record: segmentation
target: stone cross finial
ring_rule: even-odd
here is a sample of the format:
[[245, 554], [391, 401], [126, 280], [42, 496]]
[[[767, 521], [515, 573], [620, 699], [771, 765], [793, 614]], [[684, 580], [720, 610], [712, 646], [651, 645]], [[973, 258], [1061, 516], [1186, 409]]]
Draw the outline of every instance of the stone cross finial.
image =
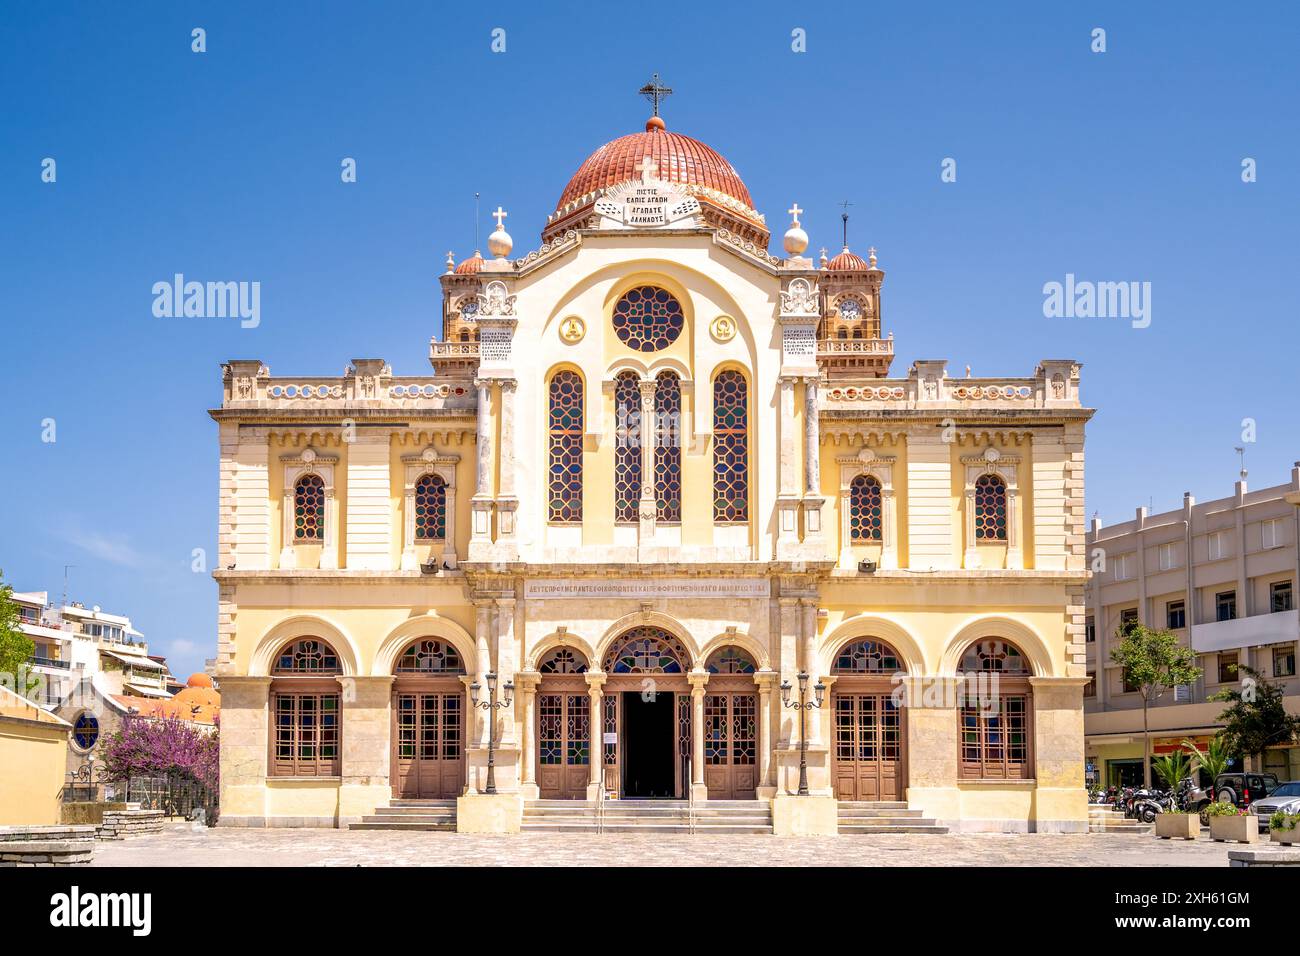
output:
[[787, 211], [792, 217], [793, 224], [797, 226], [800, 224], [798, 216], [805, 210], [798, 207], [797, 203], [793, 203], [791, 208]]
[[657, 179], [658, 167], [658, 162], [648, 155], [642, 158], [638, 167], [642, 180], [646, 182]]
[[496, 220], [497, 228], [501, 229], [503, 226], [502, 220], [509, 215], [504, 211], [500, 205], [499, 205], [497, 210], [491, 214]]

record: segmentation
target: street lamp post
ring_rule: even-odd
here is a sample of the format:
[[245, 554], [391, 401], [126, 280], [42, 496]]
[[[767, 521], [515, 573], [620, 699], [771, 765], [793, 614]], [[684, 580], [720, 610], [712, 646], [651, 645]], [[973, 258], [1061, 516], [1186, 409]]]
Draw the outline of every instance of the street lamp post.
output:
[[782, 702], [785, 707], [798, 709], [800, 716], [800, 766], [798, 795], [809, 795], [807, 775], [807, 742], [806, 719], [808, 711], [822, 708], [826, 687], [819, 679], [814, 688], [815, 700], [811, 701], [807, 700], [807, 693], [810, 676], [807, 672], [802, 671], [796, 676], [799, 683], [799, 699], [797, 703], [790, 699], [791, 683], [787, 680], [781, 684]]
[[488, 685], [489, 700], [480, 702], [478, 698], [482, 686], [476, 681], [470, 685], [472, 707], [483, 709], [487, 712], [489, 723], [488, 767], [485, 794], [496, 794], [495, 777], [495, 747], [496, 743], [495, 710], [509, 708], [514, 688], [513, 682], [508, 681], [503, 685], [504, 699], [497, 701], [497, 686], [498, 676], [494, 671], [484, 675]]

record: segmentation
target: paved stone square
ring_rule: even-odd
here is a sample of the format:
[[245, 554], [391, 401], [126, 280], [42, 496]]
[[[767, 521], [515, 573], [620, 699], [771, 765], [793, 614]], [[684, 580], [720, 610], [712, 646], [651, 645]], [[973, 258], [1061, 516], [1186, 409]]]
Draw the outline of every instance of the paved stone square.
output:
[[820, 838], [655, 834], [568, 835], [543, 833], [496, 836], [425, 832], [218, 828], [198, 831], [176, 826], [161, 833], [97, 846], [95, 866], [453, 866], [476, 865], [550, 866], [600, 865], [693, 866], [778, 866], [782, 865], [879, 866], [1030, 865], [1103, 867], [1228, 866], [1227, 853], [1237, 844], [1163, 841], [1147, 835], [968, 834], [962, 835], [881, 835]]

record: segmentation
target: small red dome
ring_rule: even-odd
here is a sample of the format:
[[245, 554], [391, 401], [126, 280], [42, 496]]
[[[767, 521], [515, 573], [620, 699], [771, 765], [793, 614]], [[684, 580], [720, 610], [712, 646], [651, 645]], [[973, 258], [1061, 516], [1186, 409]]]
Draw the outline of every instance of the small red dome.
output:
[[458, 275], [470, 275], [478, 273], [485, 262], [477, 249], [473, 255], [456, 266], [454, 272]]
[[843, 251], [828, 262], [826, 268], [830, 271], [868, 271], [870, 267], [867, 262], [857, 255], [850, 252], [846, 247]]

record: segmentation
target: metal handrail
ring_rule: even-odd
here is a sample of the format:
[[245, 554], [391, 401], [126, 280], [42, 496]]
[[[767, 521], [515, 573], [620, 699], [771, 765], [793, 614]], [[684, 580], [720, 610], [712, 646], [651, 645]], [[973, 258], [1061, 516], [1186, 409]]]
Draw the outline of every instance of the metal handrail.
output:
[[597, 798], [597, 831], [598, 835], [603, 835], [604, 831], [605, 793], [605, 772], [603, 766], [600, 775]]

